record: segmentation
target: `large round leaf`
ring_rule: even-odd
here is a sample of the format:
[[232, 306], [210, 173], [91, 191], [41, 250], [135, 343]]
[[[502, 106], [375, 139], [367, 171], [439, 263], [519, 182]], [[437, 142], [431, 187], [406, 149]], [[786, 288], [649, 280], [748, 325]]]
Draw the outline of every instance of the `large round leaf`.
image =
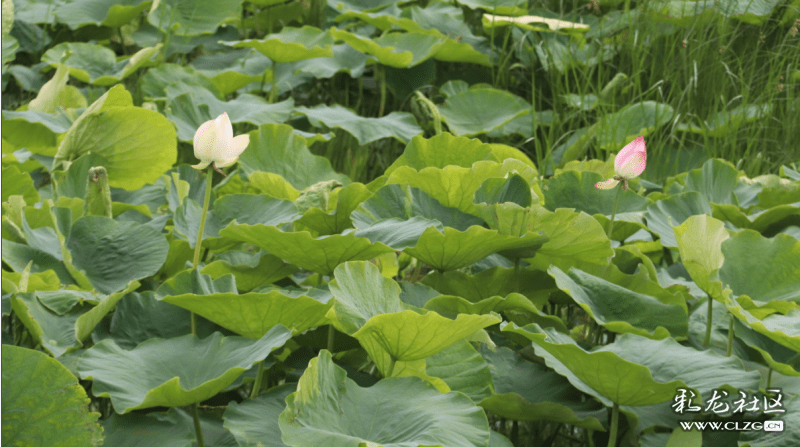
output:
[[293, 330], [294, 333], [301, 333], [312, 327], [322, 324], [325, 320], [325, 315], [333, 303], [327, 300], [321, 301], [309, 295], [291, 296], [279, 290], [274, 290], [266, 293], [248, 293], [241, 295], [230, 293], [219, 293], [204, 295], [188, 294], [173, 296], [165, 296], [162, 300], [189, 310], [238, 334], [251, 338], [258, 339], [274, 326], [280, 324]]
[[457, 269], [469, 266], [494, 253], [509, 254], [519, 254], [521, 258], [531, 256], [549, 239], [541, 232], [535, 233], [531, 232], [519, 237], [501, 235], [495, 230], [491, 230], [478, 226], [473, 226], [462, 232], [448, 227], [444, 228], [443, 233], [434, 227], [429, 227], [423, 232], [415, 246], [404, 250], [408, 254], [430, 265], [440, 272]]
[[73, 160], [90, 151], [104, 158], [110, 186], [127, 190], [136, 190], [147, 184], [154, 182], [175, 163], [177, 155], [177, 143], [175, 130], [171, 123], [160, 113], [136, 107], [110, 107], [105, 112], [91, 113], [88, 108], [81, 118], [70, 128], [60, 146], [55, 159]]
[[[773, 238], [766, 238], [752, 230], [746, 230], [733, 235], [721, 244], [724, 262], [719, 269], [719, 278], [725, 286], [730, 287], [735, 295], [746, 295], [757, 301], [766, 302], [775, 300], [800, 302], [800, 241], [788, 235], [778, 234]], [[755, 282], [752, 278], [759, 278]]]
[[648, 206], [645, 215], [649, 230], [660, 236], [661, 245], [668, 248], [677, 248], [678, 244], [673, 228], [685, 222], [693, 216], [711, 215], [712, 211], [711, 205], [703, 195], [694, 191], [680, 193], [652, 204]]
[[78, 371], [83, 380], [93, 380], [93, 395], [101, 397], [110, 397], [116, 411], [122, 414], [137, 409], [159, 406], [184, 406], [203, 401], [222, 391], [257, 362], [266, 358], [271, 351], [283, 345], [292, 335], [284, 326], [275, 326], [259, 340], [253, 340], [242, 337], [224, 337], [218, 332], [202, 340], [193, 335], [169, 339], [151, 339], [128, 351], [121, 348], [112, 340], [104, 340], [85, 352], [78, 363]]
[[348, 132], [357, 139], [361, 146], [385, 138], [394, 138], [404, 143], [423, 132], [416, 122], [412, 114], [405, 112], [393, 112], [380, 118], [368, 117], [362, 117], [348, 109], [339, 105], [328, 106], [323, 104], [312, 108], [302, 107], [297, 107], [295, 111], [307, 116], [311, 124], [317, 127], [340, 128]]
[[132, 280], [140, 279], [156, 274], [168, 256], [169, 244], [160, 232], [148, 226], [129, 221], [120, 222], [103, 216], [86, 216], [77, 220], [73, 225], [66, 245], [72, 255], [74, 266], [83, 271], [97, 290], [107, 294], [119, 290]]
[[280, 63], [294, 62], [307, 59], [322, 57], [333, 57], [332, 45], [333, 39], [328, 32], [311, 26], [304, 26], [300, 28], [285, 27], [278, 33], [269, 34], [265, 40], [247, 40], [236, 42], [225, 42], [225, 44], [238, 48], [249, 47], [254, 48], [275, 62]]
[[507, 124], [516, 118], [531, 114], [531, 106], [523, 99], [507, 91], [493, 89], [481, 88], [471, 90], [449, 97], [444, 105], [440, 106], [439, 109], [451, 132], [456, 135], [467, 136], [473, 136], [490, 132]]
[[670, 121], [675, 112], [671, 106], [653, 101], [646, 101], [626, 106], [617, 112], [603, 116], [597, 124], [597, 137], [599, 146], [606, 150], [617, 150], [638, 135], [646, 135]]
[[554, 277], [559, 288], [571, 296], [580, 307], [599, 324], [614, 332], [623, 333], [632, 333], [649, 338], [660, 339], [668, 337], [685, 338], [688, 332], [688, 315], [684, 296], [671, 293], [652, 281], [642, 280], [641, 276], [647, 275], [643, 270], [638, 281], [624, 286], [608, 280], [574, 268], [565, 273], [556, 266], [551, 266], [547, 272]]
[[197, 2], [193, 0], [162, 0], [155, 3], [154, 7], [148, 14], [148, 22], [156, 27], [179, 36], [188, 36], [202, 34], [214, 33], [222, 22], [228, 19], [239, 19], [241, 15], [241, 3], [221, 0], [213, 0], [206, 2]]
[[225, 422], [224, 426], [235, 436], [240, 447], [287, 447], [281, 440], [281, 432], [279, 426], [279, 417], [286, 407], [285, 398], [296, 391], [297, 383], [287, 383], [272, 389], [268, 392], [238, 404], [234, 401], [229, 403], [224, 415]]
[[300, 380], [297, 391], [286, 398], [287, 407], [280, 416], [280, 426], [283, 442], [292, 447], [314, 447], [322, 445], [333, 447], [349, 447], [361, 444], [389, 447], [401, 447], [421, 445], [445, 445], [453, 447], [487, 447], [490, 435], [486, 414], [461, 393], [442, 394], [424, 381], [409, 377], [384, 379], [369, 388], [361, 388], [346, 376], [346, 372], [334, 364], [328, 351], [323, 350], [318, 357], [312, 360]]
[[150, 58], [160, 50], [160, 44], [153, 47], [144, 48], [129, 58], [118, 61], [114, 52], [108, 48], [100, 45], [81, 42], [65, 42], [50, 48], [42, 57], [42, 61], [50, 64], [59, 66], [64, 65], [69, 68], [69, 75], [81, 81], [100, 86], [107, 86], [115, 84], [133, 73], [139, 68], [146, 64]]
[[577, 345], [569, 336], [559, 333], [552, 329], [543, 329], [534, 323], [518, 329], [513, 323], [504, 326], [502, 330], [522, 335], [533, 342], [537, 355], [544, 357], [546, 364], [565, 377], [578, 389], [595, 397], [608, 406], [615, 404], [637, 406], [656, 404], [674, 398], [677, 388], [687, 388], [686, 384], [680, 380], [671, 380], [666, 383], [656, 380], [648, 367], [628, 361], [613, 352], [587, 352]]
[[494, 352], [482, 346], [481, 352], [490, 368], [494, 386], [492, 395], [481, 401], [480, 405], [485, 409], [506, 418], [518, 420], [546, 420], [566, 423], [595, 430], [604, 431], [601, 421], [605, 419], [608, 411], [596, 401], [587, 399], [570, 384], [568, 380], [541, 364], [528, 362], [508, 348], [499, 347]]
[[89, 411], [88, 406], [90, 402], [83, 388], [69, 370], [42, 352], [4, 344], [2, 351], [2, 361], [5, 366], [2, 372], [2, 436], [3, 444], [18, 446], [46, 445], [72, 447], [98, 446], [102, 444], [102, 429], [96, 422], [100, 415]]
[[241, 171], [247, 176], [256, 171], [278, 174], [291, 184], [295, 189], [302, 190], [321, 181], [336, 180], [344, 184], [351, 183], [346, 175], [337, 174], [332, 168], [329, 160], [323, 157], [314, 155], [309, 151], [306, 139], [295, 134], [292, 127], [288, 125], [264, 124], [254, 131], [250, 132], [250, 143], [239, 159]]
[[384, 253], [394, 252], [392, 248], [380, 243], [373, 244], [366, 238], [358, 237], [353, 234], [324, 236], [316, 239], [307, 231], [295, 232], [283, 232], [274, 226], [237, 224], [233, 223], [220, 231], [220, 235], [233, 239], [252, 243], [273, 254], [299, 267], [326, 275], [331, 275], [336, 266], [344, 262], [354, 260], [367, 260]]
[[446, 40], [443, 36], [438, 36], [413, 32], [385, 34], [377, 39], [370, 39], [341, 29], [331, 28], [330, 32], [335, 39], [342, 40], [360, 52], [374, 56], [381, 64], [397, 68], [407, 68], [412, 67], [430, 58], [442, 48]]

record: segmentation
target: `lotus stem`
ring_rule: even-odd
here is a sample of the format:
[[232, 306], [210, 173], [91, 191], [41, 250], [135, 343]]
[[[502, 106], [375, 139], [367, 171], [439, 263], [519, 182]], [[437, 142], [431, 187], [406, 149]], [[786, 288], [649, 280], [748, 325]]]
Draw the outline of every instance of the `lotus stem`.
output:
[[707, 323], [706, 333], [703, 344], [704, 346], [708, 346], [710, 342], [712, 326], [713, 316], [713, 300], [710, 295], [708, 298]]
[[205, 447], [204, 437], [203, 435], [199, 417], [198, 408], [198, 404], [196, 403], [192, 405], [192, 410], [194, 423], [198, 445], [198, 447]]
[[615, 402], [612, 409], [612, 417], [609, 436], [608, 447], [616, 447], [617, 441], [618, 422], [619, 416], [619, 404]]
[[[206, 188], [203, 207], [198, 232], [193, 259], [192, 269], [196, 269], [198, 267], [205, 224], [209, 206], [212, 187], [213, 174], [213, 170], [210, 166], [207, 171], [206, 184]], [[191, 330], [193, 335], [197, 335], [196, 326], [196, 318], [194, 312], [191, 312]]]
[[773, 369], [770, 365], [768, 372], [766, 388], [768, 390], [771, 386], [771, 378], [773, 370]]
[[516, 257], [515, 262], [515, 267], [514, 274], [515, 282], [515, 286], [514, 290], [518, 293], [520, 293], [520, 272], [519, 274], [520, 267], [520, 263], [521, 259]]
[[272, 87], [270, 93], [269, 100], [269, 104], [273, 104], [277, 98], [277, 62], [273, 61], [272, 66]]
[[254, 385], [251, 394], [250, 398], [253, 399], [257, 397], [261, 388], [262, 378], [264, 367], [264, 361], [260, 361], [258, 367]]
[[618, 204], [619, 197], [624, 187], [622, 183], [618, 188], [613, 207], [609, 226], [608, 231], [608, 237], [611, 241], [614, 224], [614, 221]]
[[731, 314], [730, 317], [728, 335], [727, 348], [726, 352], [726, 356], [730, 357], [732, 353], [732, 347], [734, 336], [734, 318]]
[[390, 356], [390, 363], [385, 378], [387, 378], [392, 377], [393, 371], [396, 363], [396, 359], [392, 356]]
[[332, 353], [333, 353], [335, 330], [334, 326], [331, 324], [329, 327], [328, 331], [327, 350]]
[[380, 84], [380, 102], [378, 114], [379, 118], [383, 116], [386, 100], [386, 90], [387, 90], [385, 78], [385, 68], [381, 65], [376, 65], [376, 74], [377, 80]]

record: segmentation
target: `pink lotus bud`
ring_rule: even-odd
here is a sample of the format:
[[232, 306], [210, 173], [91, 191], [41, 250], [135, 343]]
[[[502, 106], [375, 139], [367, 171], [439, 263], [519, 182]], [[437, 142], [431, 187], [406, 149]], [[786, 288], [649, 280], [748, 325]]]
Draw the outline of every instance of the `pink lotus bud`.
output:
[[623, 188], [627, 190], [627, 180], [637, 177], [643, 172], [646, 166], [646, 151], [644, 138], [639, 136], [621, 150], [615, 157], [615, 176], [605, 181], [596, 183], [595, 187], [599, 189], [611, 189], [617, 185], [620, 181], [623, 181]]
[[226, 112], [213, 120], [207, 121], [200, 126], [193, 139], [195, 157], [199, 158], [201, 163], [191, 166], [196, 169], [201, 170], [213, 162], [216, 169], [229, 166], [236, 162], [239, 156], [249, 144], [249, 135], [241, 135], [234, 137], [231, 122]]

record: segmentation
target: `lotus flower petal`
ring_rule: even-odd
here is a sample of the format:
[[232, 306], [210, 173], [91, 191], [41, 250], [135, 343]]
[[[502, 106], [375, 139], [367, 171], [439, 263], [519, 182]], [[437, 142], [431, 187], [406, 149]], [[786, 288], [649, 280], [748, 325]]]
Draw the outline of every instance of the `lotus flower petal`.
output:
[[215, 119], [203, 123], [198, 129], [193, 140], [195, 156], [202, 162], [192, 166], [196, 169], [203, 169], [213, 162], [217, 168], [229, 166], [236, 162], [239, 156], [245, 149], [249, 143], [249, 135], [241, 135], [234, 138], [231, 122], [226, 112]]

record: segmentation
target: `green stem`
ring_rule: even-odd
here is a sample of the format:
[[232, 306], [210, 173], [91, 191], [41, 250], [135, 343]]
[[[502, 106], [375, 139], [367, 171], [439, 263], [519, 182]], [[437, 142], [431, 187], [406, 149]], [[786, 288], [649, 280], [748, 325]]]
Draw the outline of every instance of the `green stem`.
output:
[[[202, 238], [204, 231], [205, 223], [210, 202], [210, 198], [212, 189], [213, 171], [212, 167], [208, 167], [206, 182], [206, 188], [203, 207], [198, 232], [193, 259], [192, 269], [196, 269], [199, 263], [202, 244]], [[191, 328], [193, 336], [197, 334], [196, 327], [196, 318], [193, 312], [191, 314]]]
[[709, 295], [708, 301], [707, 320], [706, 324], [707, 324], [706, 332], [703, 344], [704, 346], [708, 346], [710, 342], [712, 326], [713, 314], [713, 300]]
[[385, 377], [386, 378], [392, 377], [393, 371], [396, 363], [396, 359], [392, 356], [390, 356], [390, 363], [388, 368], [387, 373]]
[[614, 403], [612, 411], [612, 417], [610, 429], [608, 447], [616, 447], [617, 441], [618, 422], [619, 416], [619, 403]]
[[196, 437], [198, 442], [198, 447], [205, 447], [204, 437], [202, 432], [202, 428], [201, 428], [198, 410], [198, 404], [196, 403], [192, 405], [192, 410], [195, 429], [196, 433]]
[[732, 352], [732, 347], [734, 335], [734, 317], [731, 315], [729, 315], [730, 319], [729, 323], [728, 338], [726, 354], [726, 356], [730, 357]]
[[766, 389], [769, 389], [771, 386], [771, 378], [773, 370], [772, 367], [769, 367], [767, 381]]
[[376, 74], [377, 80], [380, 84], [380, 104], [378, 114], [378, 118], [382, 117], [384, 112], [386, 100], [386, 96], [387, 88], [385, 80], [385, 68], [381, 65], [376, 65]]
[[272, 81], [272, 88], [270, 92], [269, 100], [269, 104], [273, 104], [277, 98], [277, 62], [273, 61], [272, 68], [273, 72]]
[[335, 330], [334, 326], [331, 324], [329, 327], [328, 331], [327, 350], [331, 353], [333, 353]]
[[522, 293], [520, 291], [520, 275], [519, 277], [520, 263], [521, 259], [516, 257], [515, 262], [515, 269], [514, 274], [515, 282], [515, 286], [514, 290], [518, 293]]
[[616, 213], [618, 202], [619, 197], [623, 189], [621, 183], [618, 188], [613, 207], [612, 211], [611, 218], [608, 230], [608, 237], [611, 241], [614, 224], [614, 221]]
[[259, 362], [256, 378], [251, 394], [250, 398], [252, 399], [258, 396], [261, 386], [264, 367], [264, 361]]

